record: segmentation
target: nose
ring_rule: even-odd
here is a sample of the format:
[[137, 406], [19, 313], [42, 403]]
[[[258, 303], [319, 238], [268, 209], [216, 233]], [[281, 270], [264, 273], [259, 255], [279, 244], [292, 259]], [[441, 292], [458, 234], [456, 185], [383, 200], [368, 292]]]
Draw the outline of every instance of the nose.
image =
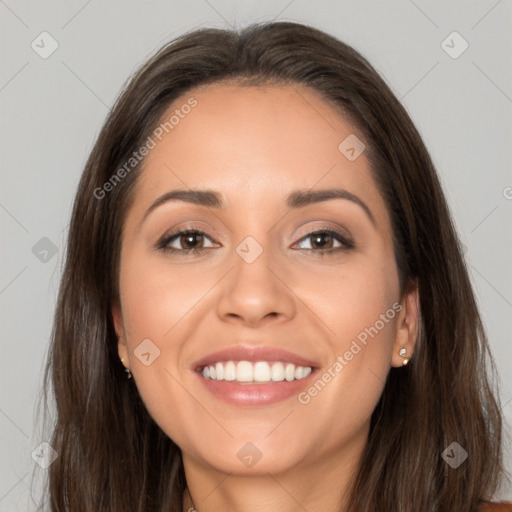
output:
[[237, 254], [233, 257], [234, 267], [224, 279], [220, 297], [217, 303], [217, 314], [224, 322], [239, 323], [251, 327], [258, 327], [267, 322], [275, 322], [280, 323], [292, 319], [296, 313], [296, 298], [291, 288], [287, 282], [288, 274], [271, 256], [270, 251], [264, 250], [256, 260], [249, 263]]

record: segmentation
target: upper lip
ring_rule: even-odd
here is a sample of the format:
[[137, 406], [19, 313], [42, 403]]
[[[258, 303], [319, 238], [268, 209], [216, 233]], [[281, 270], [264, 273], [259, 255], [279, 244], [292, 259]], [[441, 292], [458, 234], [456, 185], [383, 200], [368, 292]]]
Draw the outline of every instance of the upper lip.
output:
[[197, 370], [215, 363], [225, 361], [244, 361], [255, 362], [259, 361], [278, 362], [289, 362], [297, 366], [310, 367], [314, 368], [318, 366], [314, 361], [309, 360], [289, 351], [275, 347], [263, 346], [236, 345], [209, 354], [194, 362], [192, 367]]

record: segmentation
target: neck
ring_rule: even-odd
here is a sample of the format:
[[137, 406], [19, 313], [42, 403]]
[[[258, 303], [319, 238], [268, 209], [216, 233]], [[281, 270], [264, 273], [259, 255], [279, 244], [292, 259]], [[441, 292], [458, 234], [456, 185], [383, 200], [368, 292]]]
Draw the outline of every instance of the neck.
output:
[[269, 471], [263, 471], [253, 476], [229, 474], [216, 471], [183, 454], [184, 465], [188, 488], [184, 495], [183, 512], [217, 512], [221, 510], [227, 512], [261, 512], [271, 510], [280, 510], [280, 512], [295, 512], [299, 509], [306, 510], [320, 510], [342, 512], [347, 511], [348, 496], [351, 482], [358, 468], [366, 441], [366, 437], [357, 440], [353, 439], [350, 445], [334, 451], [313, 463], [309, 460], [283, 473], [273, 473]]

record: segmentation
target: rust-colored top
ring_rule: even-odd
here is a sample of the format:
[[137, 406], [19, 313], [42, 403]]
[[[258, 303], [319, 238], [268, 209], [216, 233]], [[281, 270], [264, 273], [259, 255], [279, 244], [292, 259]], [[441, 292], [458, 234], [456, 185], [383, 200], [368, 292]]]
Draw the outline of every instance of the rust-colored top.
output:
[[511, 502], [507, 502], [493, 503], [488, 502], [483, 504], [482, 503], [481, 511], [484, 512], [512, 512], [512, 504]]

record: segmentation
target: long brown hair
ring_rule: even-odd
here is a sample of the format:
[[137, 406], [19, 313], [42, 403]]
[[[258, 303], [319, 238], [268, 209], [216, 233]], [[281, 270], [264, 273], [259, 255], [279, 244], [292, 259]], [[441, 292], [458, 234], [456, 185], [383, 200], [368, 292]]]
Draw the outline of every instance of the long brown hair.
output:
[[[354, 476], [349, 512], [402, 511], [476, 511], [479, 501], [491, 498], [502, 478], [502, 416], [492, 378], [496, 372], [477, 307], [459, 241], [433, 163], [421, 138], [405, 109], [369, 62], [350, 46], [315, 28], [291, 22], [254, 24], [239, 31], [205, 28], [188, 33], [166, 45], [134, 75], [111, 110], [87, 162], [76, 193], [45, 378], [45, 400], [53, 393], [56, 409], [50, 444], [60, 454], [49, 468], [48, 495], [51, 511], [154, 512], [181, 511], [185, 479], [180, 448], [152, 421], [132, 381], [127, 379], [118, 358], [117, 341], [110, 313], [112, 304], [118, 300], [118, 274], [122, 226], [142, 164], [138, 163], [110, 187], [107, 194], [98, 192], [146, 141], [172, 102], [197, 87], [218, 82], [245, 85], [274, 84], [302, 84], [317, 92], [365, 136], [371, 170], [390, 212], [402, 292], [413, 279], [418, 281], [421, 313], [420, 333], [413, 358], [406, 368], [392, 368], [371, 421], [370, 434], [358, 473]], [[470, 455], [455, 471], [440, 455], [454, 441]]]

